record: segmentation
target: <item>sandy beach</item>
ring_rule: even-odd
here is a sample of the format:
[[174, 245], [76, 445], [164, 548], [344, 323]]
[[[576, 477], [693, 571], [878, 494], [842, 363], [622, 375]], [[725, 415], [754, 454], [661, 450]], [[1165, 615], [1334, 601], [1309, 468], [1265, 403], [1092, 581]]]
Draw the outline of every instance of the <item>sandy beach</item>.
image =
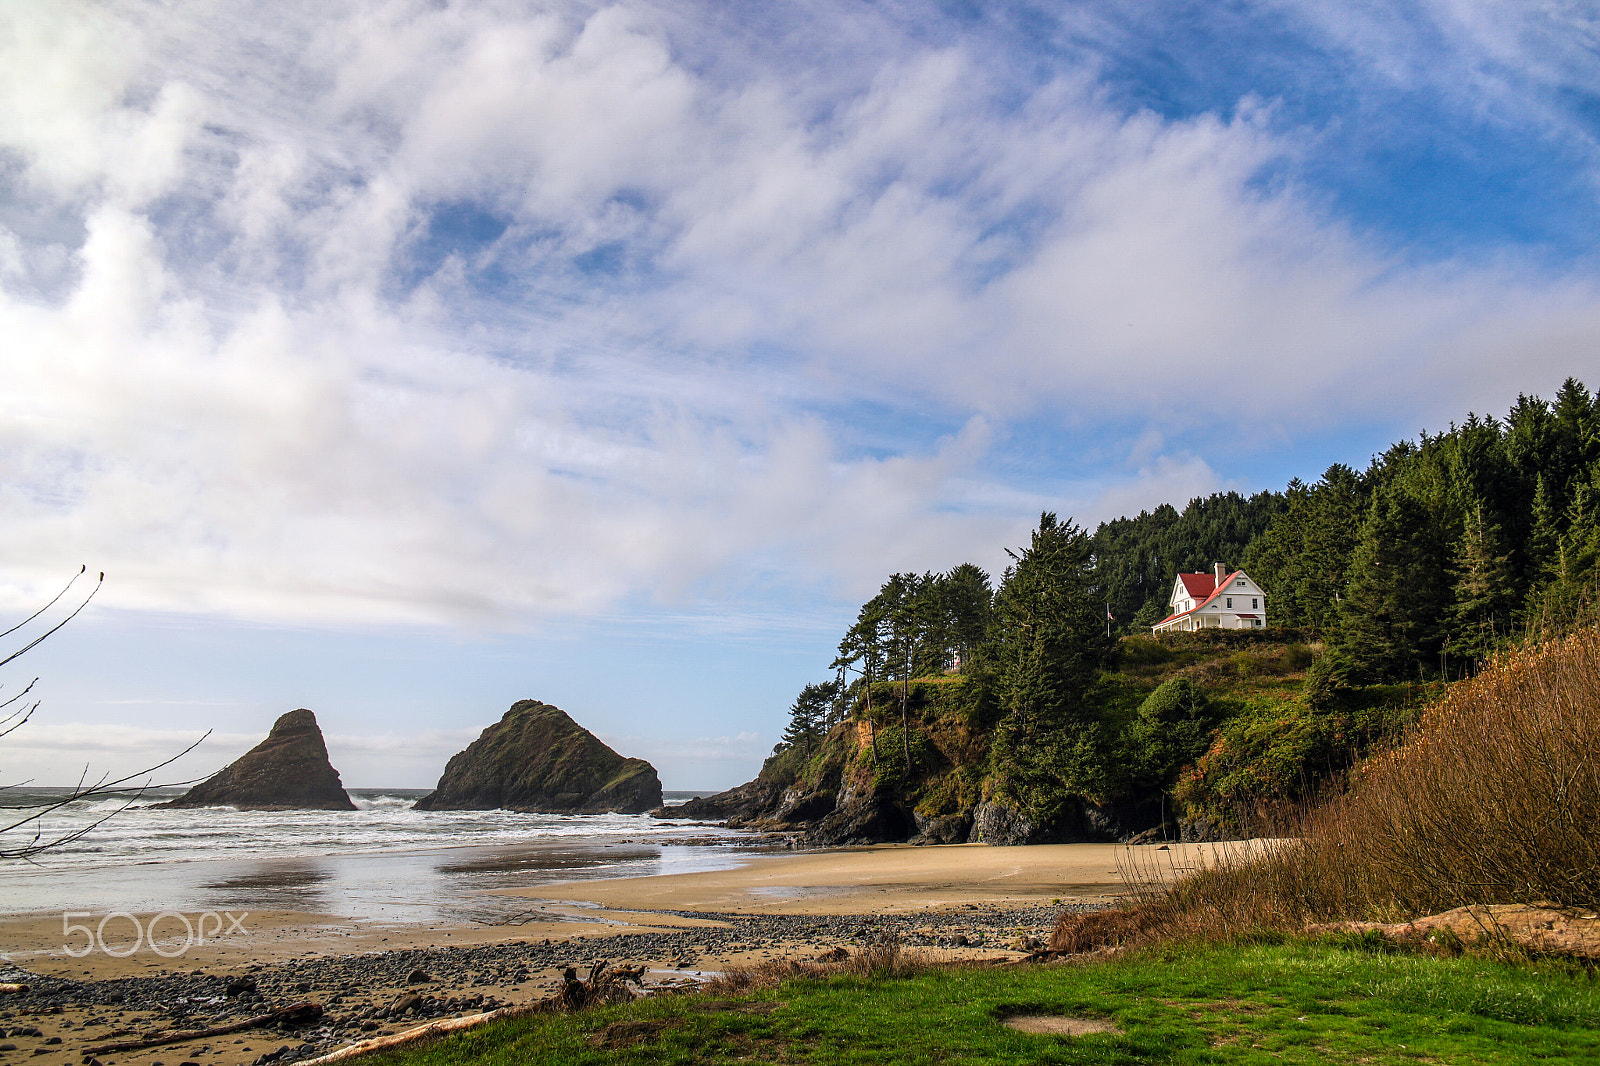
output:
[[1198, 855], [1210, 854], [1211, 845], [1170, 848], [1165, 851], [1111, 844], [1039, 845], [1013, 848], [965, 844], [940, 846], [886, 845], [751, 857], [736, 869], [698, 872], [643, 878], [559, 883], [528, 890], [501, 890], [503, 894], [586, 902], [606, 908], [609, 914], [632, 910], [689, 911], [748, 914], [899, 914], [973, 904], [1025, 906], [1104, 900], [1125, 891], [1124, 872], [1146, 862], [1188, 868]]
[[[776, 957], [813, 958], [832, 947], [853, 950], [885, 932], [941, 959], [1016, 956], [1047, 931], [1061, 908], [1098, 906], [1126, 892], [1125, 876], [1136, 869], [1177, 872], [1214, 852], [1208, 845], [1156, 849], [1108, 845], [883, 847], [744, 855], [735, 867], [656, 876], [566, 881], [487, 891], [516, 902], [507, 918], [491, 923], [377, 921], [369, 918], [278, 910], [251, 912], [203, 944], [187, 943], [181, 922], [164, 918], [157, 942], [119, 957], [96, 950], [78, 959], [65, 952], [62, 915], [36, 913], [0, 918], [0, 955], [14, 968], [6, 978], [36, 985], [27, 995], [0, 997], [0, 1021], [8, 1030], [0, 1061], [78, 1062], [85, 1048], [176, 1025], [212, 1025], [301, 999], [323, 1003], [328, 1017], [312, 1030], [284, 1034], [259, 1030], [138, 1052], [99, 1056], [102, 1066], [177, 1066], [185, 1062], [245, 1064], [285, 1046], [302, 1054], [415, 1024], [418, 1017], [456, 1014], [543, 996], [567, 964], [583, 969], [599, 960], [647, 967], [646, 986], [679, 986], [705, 973]], [[102, 937], [114, 951], [126, 951], [134, 934], [130, 919], [110, 919]], [[245, 976], [258, 986], [251, 994], [230, 998], [223, 986]], [[396, 1001], [415, 992], [424, 1002], [401, 1015], [389, 1012]]]

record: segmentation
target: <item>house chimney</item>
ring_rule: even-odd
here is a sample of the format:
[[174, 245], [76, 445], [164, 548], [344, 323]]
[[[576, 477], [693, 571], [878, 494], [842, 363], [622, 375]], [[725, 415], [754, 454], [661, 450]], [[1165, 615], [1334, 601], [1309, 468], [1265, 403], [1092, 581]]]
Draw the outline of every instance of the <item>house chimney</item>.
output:
[[1214, 564], [1214, 572], [1216, 585], [1220, 587], [1224, 582], [1229, 574], [1224, 564], [1218, 562]]

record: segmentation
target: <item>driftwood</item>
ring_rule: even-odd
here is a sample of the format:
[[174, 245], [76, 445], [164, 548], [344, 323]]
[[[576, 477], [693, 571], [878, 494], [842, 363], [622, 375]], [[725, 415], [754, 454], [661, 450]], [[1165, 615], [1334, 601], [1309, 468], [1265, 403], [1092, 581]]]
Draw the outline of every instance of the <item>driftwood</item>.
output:
[[395, 1034], [369, 1039], [303, 1062], [299, 1066], [321, 1066], [415, 1043], [437, 1036], [483, 1024], [490, 1021], [536, 1012], [537, 1003], [515, 1008], [507, 1008], [459, 1018], [443, 1019]]
[[311, 1002], [301, 1002], [260, 1016], [221, 1026], [198, 1030], [189, 1030], [159, 1034], [136, 1040], [100, 1045], [83, 1049], [83, 1054], [89, 1055], [130, 1051], [234, 1033], [254, 1028], [284, 1023], [303, 1024], [319, 1020], [323, 1014], [322, 1005]]
[[395, 1034], [369, 1039], [302, 1062], [298, 1066], [324, 1066], [416, 1043], [490, 1022], [537, 1014], [580, 1010], [584, 1007], [634, 998], [627, 984], [641, 984], [646, 967], [620, 967], [611, 971], [608, 962], [602, 961], [594, 965], [587, 980], [578, 979], [575, 968], [568, 967], [563, 974], [563, 986], [557, 993], [543, 999], [470, 1016], [435, 1021]]
[[26, 984], [14, 983], [0, 983], [0, 994], [26, 994], [29, 990], [30, 986]]

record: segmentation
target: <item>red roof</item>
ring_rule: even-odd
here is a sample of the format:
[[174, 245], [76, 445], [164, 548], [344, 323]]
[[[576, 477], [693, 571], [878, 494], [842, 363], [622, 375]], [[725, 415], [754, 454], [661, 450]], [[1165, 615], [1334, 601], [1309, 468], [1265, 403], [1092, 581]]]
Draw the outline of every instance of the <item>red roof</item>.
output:
[[[1220, 584], [1216, 582], [1214, 573], [1179, 573], [1178, 578], [1191, 598], [1198, 601], [1194, 607], [1187, 611], [1174, 613], [1155, 625], [1158, 627], [1176, 619], [1203, 609], [1223, 591], [1227, 589], [1235, 577], [1243, 572], [1234, 570]], [[1239, 617], [1254, 617], [1254, 615], [1239, 615]]]

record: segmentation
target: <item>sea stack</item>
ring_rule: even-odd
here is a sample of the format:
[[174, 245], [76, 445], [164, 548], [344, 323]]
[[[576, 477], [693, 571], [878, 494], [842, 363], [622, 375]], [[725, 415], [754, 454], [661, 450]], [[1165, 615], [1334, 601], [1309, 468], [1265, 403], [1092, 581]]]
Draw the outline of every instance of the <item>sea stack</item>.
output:
[[323, 737], [312, 711], [301, 708], [280, 716], [263, 742], [165, 807], [231, 806], [236, 808], [275, 810], [288, 809], [357, 810], [343, 787], [338, 772], [331, 766]]
[[435, 790], [415, 803], [420, 810], [482, 810], [499, 808], [545, 813], [641, 813], [661, 805], [662, 788], [655, 768], [645, 760], [620, 756], [556, 707], [534, 700], [523, 700], [513, 704], [499, 722], [486, 728], [476, 741], [451, 758]]

